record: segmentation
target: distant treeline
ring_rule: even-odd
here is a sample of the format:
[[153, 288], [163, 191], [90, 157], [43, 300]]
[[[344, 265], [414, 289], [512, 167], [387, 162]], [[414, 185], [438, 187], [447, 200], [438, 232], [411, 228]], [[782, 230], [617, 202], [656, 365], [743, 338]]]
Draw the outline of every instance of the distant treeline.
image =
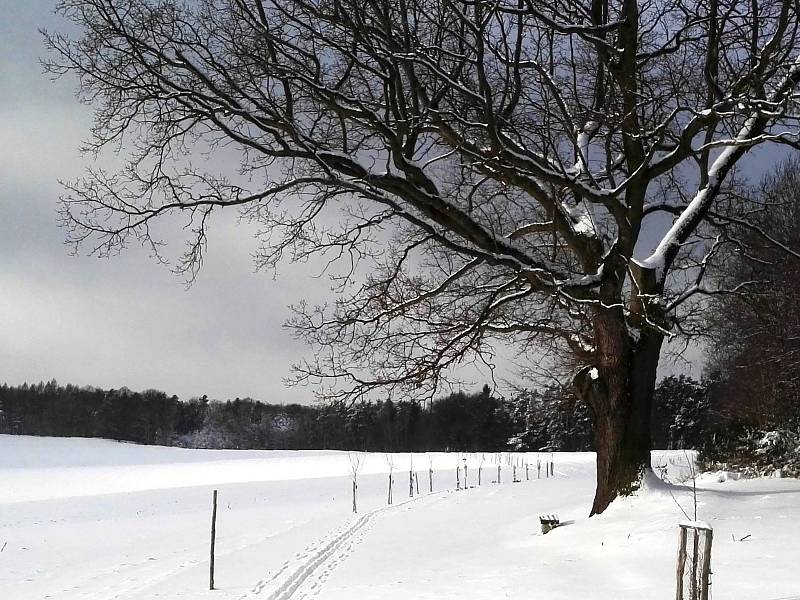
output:
[[503, 450], [522, 427], [513, 403], [493, 396], [488, 387], [476, 394], [455, 393], [424, 405], [405, 401], [362, 402], [353, 404], [286, 405], [266, 403], [248, 398], [221, 402], [202, 397], [185, 401], [157, 390], [135, 392], [125, 388], [106, 390], [90, 387], [62, 386], [52, 381], [32, 385], [0, 386], [0, 433], [57, 436], [99, 437], [148, 444], [176, 445], [201, 448], [302, 449], [354, 449], [370, 451], [481, 450]]
[[[76, 437], [99, 437], [148, 444], [174, 445], [197, 448], [282, 449], [329, 449], [379, 451], [497, 451], [505, 449], [543, 451], [575, 451], [592, 449], [592, 416], [590, 410], [566, 389], [554, 387], [523, 391], [510, 399], [495, 397], [488, 386], [476, 393], [455, 392], [424, 404], [407, 401], [389, 401], [306, 405], [265, 403], [251, 398], [217, 401], [202, 397], [185, 401], [157, 390], [135, 392], [125, 388], [106, 390], [91, 387], [63, 386], [54, 382], [0, 387], [0, 433]], [[712, 429], [707, 386], [685, 377], [663, 379], [656, 391], [652, 433], [655, 448], [700, 447]]]

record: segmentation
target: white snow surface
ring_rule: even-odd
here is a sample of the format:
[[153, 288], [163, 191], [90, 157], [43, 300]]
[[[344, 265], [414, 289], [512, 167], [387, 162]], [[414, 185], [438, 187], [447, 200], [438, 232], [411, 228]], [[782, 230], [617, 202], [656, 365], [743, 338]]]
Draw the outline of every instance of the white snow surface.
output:
[[[0, 436], [0, 599], [18, 600], [203, 599], [443, 599], [674, 599], [674, 579], [679, 523], [702, 520], [714, 528], [712, 598], [730, 600], [770, 600], [800, 597], [800, 576], [795, 565], [800, 554], [800, 481], [788, 479], [725, 480], [711, 474], [697, 479], [698, 512], [695, 516], [691, 485], [668, 485], [651, 476], [637, 495], [617, 501], [602, 515], [587, 519], [594, 488], [594, 455], [590, 453], [554, 453], [555, 476], [537, 478], [537, 454], [485, 454], [479, 487], [476, 480], [482, 454], [413, 455], [421, 494], [408, 498], [410, 454], [394, 454], [394, 505], [386, 506], [388, 464], [384, 454], [366, 454], [359, 480], [359, 514], [352, 514], [348, 453], [329, 451], [225, 451], [148, 447], [102, 440]], [[219, 489], [215, 591], [207, 590], [211, 489]], [[684, 452], [653, 453], [674, 481], [689, 474]], [[557, 514], [563, 525], [542, 536], [538, 515]], [[456, 467], [468, 463], [468, 489], [456, 491]], [[428, 468], [432, 462], [434, 493], [429, 493]], [[512, 483], [512, 460], [517, 460], [517, 483]], [[500, 484], [496, 482], [498, 461], [502, 469]], [[542, 467], [551, 457], [542, 453]]]

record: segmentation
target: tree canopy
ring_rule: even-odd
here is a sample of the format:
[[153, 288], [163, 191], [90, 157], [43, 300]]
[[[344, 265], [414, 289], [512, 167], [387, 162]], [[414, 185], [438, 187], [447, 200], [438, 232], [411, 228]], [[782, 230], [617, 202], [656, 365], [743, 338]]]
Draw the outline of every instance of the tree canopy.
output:
[[[707, 260], [725, 249], [724, 231], [742, 217], [719, 203], [741, 158], [754, 146], [769, 143], [797, 146], [798, 20], [795, 0], [676, 0], [672, 2], [624, 0], [399, 0], [63, 0], [58, 7], [82, 32], [77, 38], [50, 33], [50, 72], [78, 75], [82, 99], [94, 105], [96, 120], [87, 147], [94, 151], [118, 143], [127, 151], [127, 165], [113, 174], [97, 170], [69, 184], [61, 212], [72, 242], [104, 256], [135, 240], [161, 250], [154, 223], [175, 212], [187, 217], [188, 247], [179, 266], [192, 277], [201, 265], [211, 213], [230, 207], [262, 225], [260, 266], [272, 266], [287, 253], [300, 260], [319, 254], [338, 263], [335, 300], [322, 307], [299, 305], [291, 326], [316, 352], [296, 368], [297, 382], [314, 382], [326, 397], [355, 401], [381, 386], [409, 396], [431, 396], [452, 367], [471, 359], [491, 365], [494, 343], [510, 344], [536, 363], [543, 348], [570, 353], [576, 365], [576, 392], [593, 408], [598, 454], [598, 492], [592, 512], [601, 512], [616, 495], [630, 490], [649, 461], [649, 419], [656, 369], [664, 336], [677, 332], [693, 298], [712, 292], [704, 281]], [[238, 151], [238, 172], [215, 172], [194, 166], [187, 153]]]

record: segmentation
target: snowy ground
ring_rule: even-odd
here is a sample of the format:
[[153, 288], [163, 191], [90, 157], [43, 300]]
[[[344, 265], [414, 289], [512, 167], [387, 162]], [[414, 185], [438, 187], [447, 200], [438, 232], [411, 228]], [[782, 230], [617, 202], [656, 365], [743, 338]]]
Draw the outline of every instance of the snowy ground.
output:
[[[534, 466], [527, 481], [522, 467], [518, 471], [519, 483], [511, 483], [511, 468], [503, 463], [502, 483], [496, 485], [495, 455], [487, 455], [480, 487], [476, 486], [479, 455], [467, 455], [470, 490], [455, 492], [457, 454], [433, 454], [434, 493], [427, 493], [429, 456], [414, 455], [421, 495], [408, 499], [409, 455], [395, 455], [394, 505], [386, 508], [387, 464], [384, 454], [367, 455], [359, 480], [359, 515], [352, 515], [348, 454], [336, 452], [203, 451], [140, 446], [97, 440], [0, 436], [0, 598], [15, 600], [203, 599], [301, 599], [515, 598], [560, 599], [673, 599], [678, 522], [686, 520], [675, 500], [694, 518], [690, 490], [654, 484], [634, 497], [616, 502], [603, 516], [586, 519], [594, 484], [593, 454], [555, 454], [555, 477], [537, 479]], [[712, 598], [731, 600], [767, 600], [800, 597], [800, 481], [773, 479], [718, 482], [716, 477], [703, 476], [698, 483], [698, 518], [714, 525]], [[211, 488], [219, 488], [216, 591], [207, 591]], [[557, 513], [565, 525], [544, 536], [539, 532], [538, 514]], [[671, 462], [671, 476], [680, 476], [683, 453], [655, 453], [656, 463]], [[535, 454], [523, 457], [535, 465]]]

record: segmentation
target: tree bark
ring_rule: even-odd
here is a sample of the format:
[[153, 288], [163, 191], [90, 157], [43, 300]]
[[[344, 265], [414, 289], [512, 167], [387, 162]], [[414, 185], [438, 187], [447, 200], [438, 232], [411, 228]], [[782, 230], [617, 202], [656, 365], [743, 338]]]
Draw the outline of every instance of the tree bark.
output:
[[597, 477], [596, 492], [590, 515], [601, 514], [616, 497], [629, 494], [637, 489], [645, 470], [650, 468], [651, 433], [650, 426], [653, 394], [663, 335], [653, 329], [642, 329], [638, 341], [631, 338], [625, 321], [621, 318], [603, 318], [596, 325], [601, 358], [599, 366], [583, 368], [574, 382], [579, 395], [592, 409], [594, 416], [594, 435], [597, 458]]

